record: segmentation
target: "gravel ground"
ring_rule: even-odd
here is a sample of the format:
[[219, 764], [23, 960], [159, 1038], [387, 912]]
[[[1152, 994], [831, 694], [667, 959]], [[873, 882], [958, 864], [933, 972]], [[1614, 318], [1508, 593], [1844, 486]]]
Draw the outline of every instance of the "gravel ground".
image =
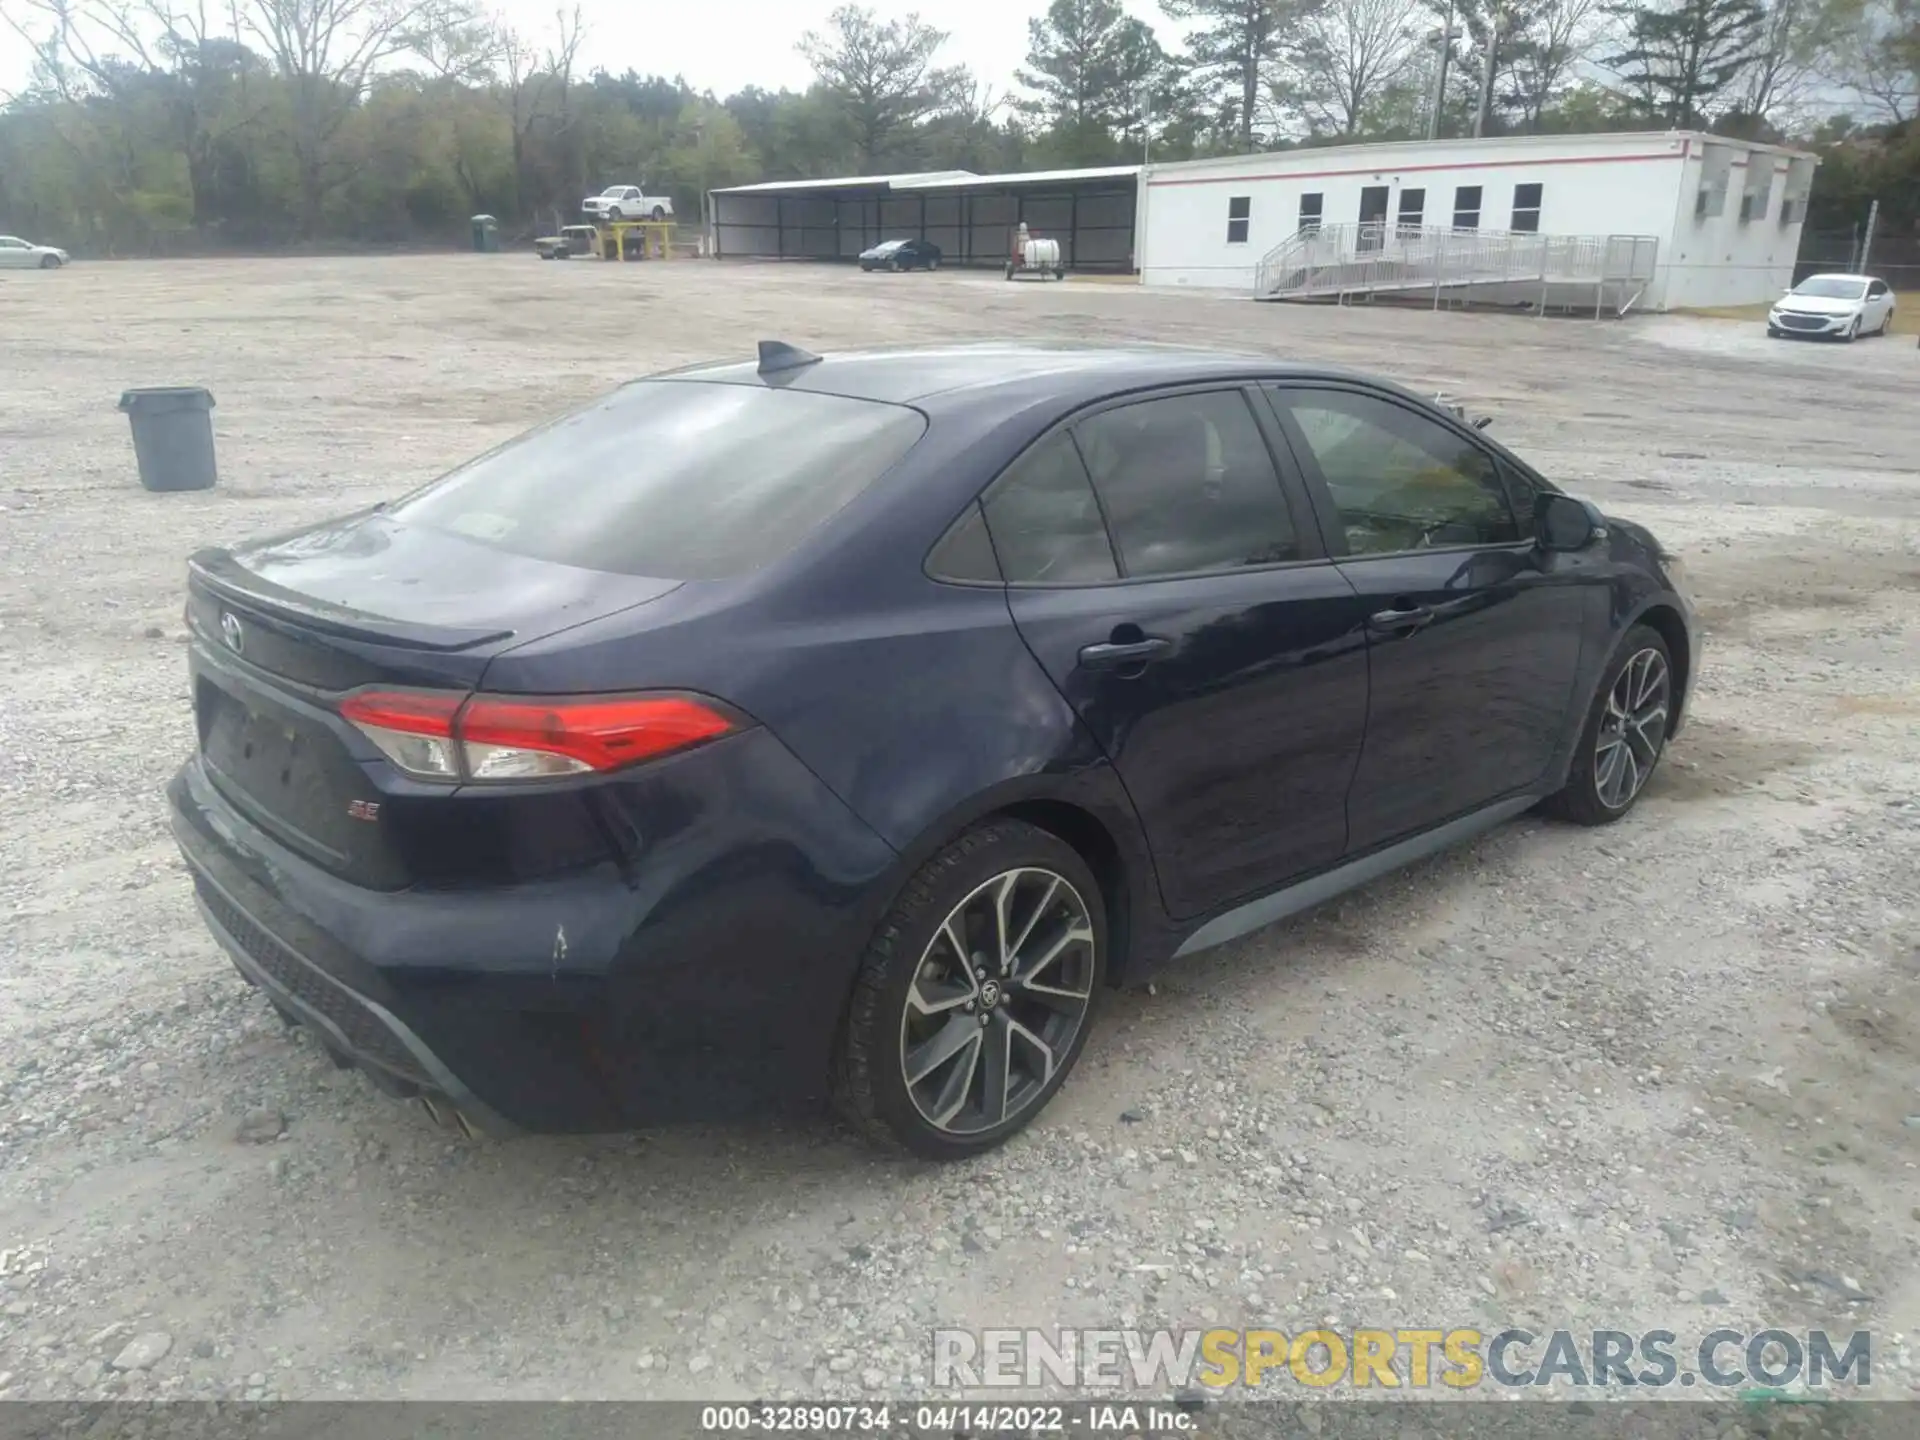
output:
[[[0, 405], [0, 1309], [0, 1396], [535, 1398], [922, 1393], [934, 1326], [1268, 1325], [1872, 1329], [1874, 1394], [1920, 1398], [1920, 477], [1920, 357], [1909, 344], [1768, 345], [1729, 323], [1653, 317], [1612, 325], [1394, 310], [1288, 308], [1090, 283], [1015, 286], [981, 276], [877, 277], [785, 266], [539, 264], [523, 256], [90, 265], [0, 283], [0, 335], [13, 358]], [[458, 1144], [282, 1028], [202, 932], [164, 825], [161, 786], [191, 745], [180, 618], [184, 554], [386, 497], [626, 376], [782, 337], [811, 347], [1005, 334], [1222, 343], [1352, 363], [1463, 397], [1566, 484], [1655, 529], [1687, 555], [1709, 634], [1692, 723], [1631, 819], [1601, 832], [1525, 820], [1286, 925], [1210, 953], [1107, 1005], [1078, 1073], [1037, 1127], [989, 1159], [944, 1170], [874, 1154], [826, 1124]], [[205, 383], [216, 392], [222, 484], [202, 495], [150, 496], [135, 485], [118, 390], [148, 383]]]

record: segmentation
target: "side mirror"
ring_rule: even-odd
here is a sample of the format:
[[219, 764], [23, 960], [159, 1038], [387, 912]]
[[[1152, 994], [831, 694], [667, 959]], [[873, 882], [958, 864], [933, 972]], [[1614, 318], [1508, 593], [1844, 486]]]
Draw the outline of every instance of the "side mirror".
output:
[[1546, 492], [1536, 496], [1534, 511], [1535, 531], [1540, 549], [1552, 552], [1574, 552], [1582, 550], [1604, 538], [1608, 533], [1604, 515], [1592, 503], [1558, 493]]

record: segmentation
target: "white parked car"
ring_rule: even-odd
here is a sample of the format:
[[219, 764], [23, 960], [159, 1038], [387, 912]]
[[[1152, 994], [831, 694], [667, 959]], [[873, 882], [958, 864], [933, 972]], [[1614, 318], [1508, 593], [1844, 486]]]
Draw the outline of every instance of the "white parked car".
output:
[[1837, 337], [1851, 342], [1863, 335], [1885, 335], [1891, 327], [1896, 301], [1889, 285], [1881, 279], [1857, 274], [1822, 274], [1809, 277], [1785, 294], [1770, 310], [1767, 329], [1768, 336], [1809, 335]]
[[673, 206], [670, 197], [646, 195], [640, 186], [616, 185], [583, 201], [582, 209], [585, 214], [608, 221], [635, 220], [661, 221], [672, 218]]
[[18, 237], [0, 235], [0, 268], [23, 268], [56, 269], [69, 263], [71, 257], [65, 250], [55, 247], [36, 245]]

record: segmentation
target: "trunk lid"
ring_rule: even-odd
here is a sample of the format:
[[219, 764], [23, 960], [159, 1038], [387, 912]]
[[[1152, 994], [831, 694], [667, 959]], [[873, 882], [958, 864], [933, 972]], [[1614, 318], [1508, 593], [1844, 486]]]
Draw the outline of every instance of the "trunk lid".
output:
[[340, 694], [369, 684], [472, 691], [502, 650], [662, 597], [680, 582], [581, 569], [525, 557], [371, 511], [234, 550], [203, 550], [189, 559], [188, 623], [196, 642], [192, 662], [198, 740], [203, 764], [221, 794], [258, 826], [331, 872], [375, 888], [400, 888], [458, 864], [445, 850], [445, 788], [414, 782], [374, 784], [383, 764], [336, 710]]

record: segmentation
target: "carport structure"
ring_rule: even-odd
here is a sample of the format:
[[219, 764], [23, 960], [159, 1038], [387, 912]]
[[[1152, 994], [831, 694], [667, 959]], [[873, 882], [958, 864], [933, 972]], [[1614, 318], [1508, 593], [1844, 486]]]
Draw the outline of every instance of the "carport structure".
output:
[[851, 261], [872, 245], [891, 239], [925, 239], [941, 249], [945, 264], [1001, 266], [1008, 259], [1017, 227], [1024, 221], [1034, 236], [1059, 240], [1064, 264], [1071, 269], [1128, 273], [1134, 271], [1140, 166], [989, 175], [958, 171], [766, 183], [709, 191], [710, 252], [718, 258], [770, 258]]

